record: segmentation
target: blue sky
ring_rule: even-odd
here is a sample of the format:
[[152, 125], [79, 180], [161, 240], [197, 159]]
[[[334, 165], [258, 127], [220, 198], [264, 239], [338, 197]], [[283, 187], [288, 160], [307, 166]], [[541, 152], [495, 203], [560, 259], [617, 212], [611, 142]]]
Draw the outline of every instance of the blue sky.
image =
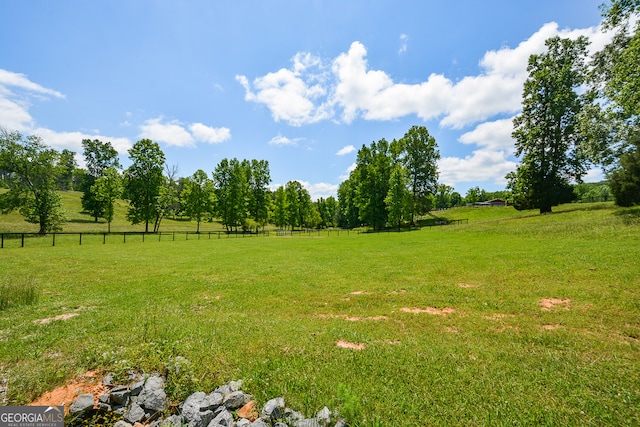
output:
[[[177, 1], [120, 0], [64, 1], [0, 0], [0, 127], [41, 136], [49, 145], [82, 153], [81, 140], [87, 138], [111, 141], [121, 154], [122, 164], [128, 166], [127, 148], [143, 137], [159, 142], [169, 165], [177, 165], [181, 177], [202, 169], [210, 174], [222, 158], [268, 159], [274, 187], [295, 179], [301, 181], [314, 197], [335, 195], [339, 184], [348, 176], [360, 147], [378, 140], [399, 138], [413, 125], [425, 125], [436, 139], [442, 158], [439, 164], [440, 180], [463, 194], [473, 185], [489, 190], [505, 189], [504, 175], [515, 167], [510, 119], [519, 111], [528, 55], [542, 51], [546, 37], [587, 35], [592, 41], [592, 49], [600, 49], [608, 39], [599, 29], [601, 0], [391, 1], [300, 1], [225, 1], [203, 0]], [[594, 169], [586, 180], [598, 180], [602, 176]]]

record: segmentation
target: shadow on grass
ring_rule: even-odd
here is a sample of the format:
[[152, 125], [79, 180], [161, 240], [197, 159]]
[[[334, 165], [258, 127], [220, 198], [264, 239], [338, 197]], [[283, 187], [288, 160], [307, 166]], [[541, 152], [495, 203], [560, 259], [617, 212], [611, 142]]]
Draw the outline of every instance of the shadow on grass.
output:
[[629, 225], [636, 225], [640, 224], [640, 206], [633, 206], [635, 207], [624, 208], [620, 208], [613, 212], [613, 216], [614, 215], [621, 218], [624, 224]]

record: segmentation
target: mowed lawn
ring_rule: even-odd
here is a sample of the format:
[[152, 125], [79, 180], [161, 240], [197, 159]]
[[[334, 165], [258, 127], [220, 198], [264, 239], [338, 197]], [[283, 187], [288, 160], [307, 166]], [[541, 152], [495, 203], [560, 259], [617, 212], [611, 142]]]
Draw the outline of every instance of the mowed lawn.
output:
[[[22, 404], [92, 368], [125, 376], [130, 369], [167, 374], [169, 396], [176, 402], [197, 390], [207, 391], [231, 379], [243, 379], [245, 389], [263, 403], [271, 397], [284, 396], [288, 406], [311, 415], [326, 405], [353, 416], [354, 425], [640, 425], [640, 209], [620, 209], [608, 204], [562, 206], [552, 215], [521, 214], [510, 208], [454, 209], [441, 215], [471, 220], [467, 224], [396, 233], [244, 238], [11, 248], [0, 250], [0, 284], [35, 286], [40, 297], [34, 305], [14, 305], [0, 312], [0, 377], [7, 380], [7, 404]], [[46, 323], [36, 321], [67, 314], [75, 316]], [[342, 348], [337, 343], [359, 347]]]

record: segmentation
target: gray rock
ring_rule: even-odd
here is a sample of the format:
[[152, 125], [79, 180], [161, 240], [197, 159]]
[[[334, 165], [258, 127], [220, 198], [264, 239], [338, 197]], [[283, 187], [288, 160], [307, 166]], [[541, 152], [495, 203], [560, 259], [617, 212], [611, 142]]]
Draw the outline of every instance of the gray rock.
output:
[[305, 418], [303, 414], [299, 412], [293, 410], [287, 407], [284, 411], [284, 419], [290, 424], [292, 424], [296, 421], [302, 420]]
[[185, 422], [187, 422], [189, 427], [207, 427], [208, 425], [213, 419], [215, 415], [208, 407], [203, 407], [208, 396], [203, 392], [196, 392], [189, 396], [182, 405], [182, 416]]
[[108, 412], [112, 411], [112, 409], [111, 405], [102, 402], [98, 402], [98, 409], [101, 411]]
[[162, 421], [159, 425], [159, 427], [181, 427], [183, 426], [183, 422], [182, 417], [181, 417], [177, 415], [173, 415]]
[[164, 379], [158, 375], [154, 375], [149, 377], [145, 383], [143, 388], [140, 393], [138, 402], [145, 410], [157, 412], [165, 409], [167, 396], [164, 390]]
[[240, 391], [242, 388], [242, 380], [237, 380], [239, 381], [231, 381], [228, 385], [232, 392], [236, 391]]
[[345, 420], [344, 419], [340, 419], [335, 425], [334, 427], [346, 427], [347, 425]]
[[283, 397], [279, 397], [270, 400], [265, 404], [261, 412], [261, 418], [268, 420], [277, 420], [283, 418], [283, 412], [285, 405]]
[[280, 422], [276, 422], [274, 425], [274, 427], [288, 427], [287, 424]]
[[242, 391], [233, 391], [224, 397], [223, 402], [222, 402], [225, 407], [231, 411], [239, 409], [251, 400], [251, 396], [243, 393]]
[[141, 392], [143, 388], [145, 383], [145, 379], [141, 379], [132, 383], [130, 387], [130, 392], [131, 396], [138, 396]]
[[317, 420], [322, 424], [327, 425], [330, 423], [331, 419], [331, 412], [325, 405], [316, 415]]
[[261, 419], [256, 419], [252, 424], [251, 422], [251, 427], [269, 427], [269, 425]]
[[219, 393], [214, 392], [204, 397], [200, 409], [203, 410], [215, 410], [222, 405], [223, 401], [223, 395]]
[[129, 423], [125, 421], [121, 420], [117, 422], [112, 426], [115, 427], [134, 427]]
[[315, 419], [305, 419], [297, 421], [294, 425], [294, 427], [321, 427], [320, 423], [314, 418]]
[[141, 421], [145, 416], [145, 412], [140, 405], [136, 403], [132, 403], [132, 404], [128, 411], [126, 412], [124, 417], [125, 421], [135, 424], [137, 422]]
[[109, 373], [108, 375], [103, 378], [102, 382], [104, 386], [110, 387], [114, 385], [113, 382], [114, 377], [112, 373]]
[[100, 403], [105, 403], [105, 404], [109, 402], [109, 395], [108, 393], [104, 393], [99, 396], [98, 401]]
[[82, 411], [93, 408], [94, 404], [94, 399], [93, 394], [88, 393], [79, 395], [77, 399], [71, 406], [69, 410], [71, 414], [72, 413], [82, 412]]
[[247, 419], [242, 418], [236, 422], [235, 427], [247, 427], [251, 426], [251, 422]]
[[224, 409], [219, 412], [215, 418], [209, 423], [207, 427], [231, 427], [233, 422], [233, 416], [228, 410]]
[[225, 395], [233, 392], [232, 388], [227, 384], [226, 384], [215, 389], [214, 392], [219, 393], [223, 395]]
[[182, 422], [182, 417], [179, 415], [172, 415], [166, 419], [159, 424], [160, 427], [182, 427], [183, 423]]
[[129, 400], [130, 394], [129, 388], [121, 386], [113, 389], [110, 394], [110, 403], [113, 405], [122, 406], [126, 406]]

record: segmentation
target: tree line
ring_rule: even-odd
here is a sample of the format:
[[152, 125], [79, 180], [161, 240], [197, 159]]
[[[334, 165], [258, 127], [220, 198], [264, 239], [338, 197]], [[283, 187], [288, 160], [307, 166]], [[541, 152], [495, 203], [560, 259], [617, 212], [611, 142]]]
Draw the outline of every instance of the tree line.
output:
[[[78, 169], [71, 150], [58, 151], [46, 146], [38, 136], [23, 136], [18, 132], [0, 131], [0, 183], [9, 190], [0, 194], [0, 211], [4, 213], [17, 209], [30, 222], [38, 224], [41, 233], [58, 230], [63, 220], [58, 189], [80, 189], [83, 209], [97, 221], [104, 217], [110, 230], [115, 201], [120, 198], [128, 200], [127, 219], [134, 224], [144, 224], [146, 232], [157, 232], [163, 219], [170, 215], [181, 215], [195, 219], [198, 232], [201, 222], [217, 218], [227, 230], [256, 229], [270, 223], [282, 228], [339, 226], [349, 228], [365, 226], [377, 229], [415, 223], [415, 219], [433, 209], [440, 209], [489, 199], [489, 194], [476, 187], [470, 189], [464, 198], [451, 187], [438, 181], [437, 161], [441, 158], [435, 139], [424, 126], [412, 126], [401, 139], [389, 142], [384, 138], [358, 149], [355, 169], [339, 187], [337, 200], [331, 197], [313, 202], [307, 190], [297, 181], [291, 181], [271, 192], [269, 163], [265, 160], [222, 159], [209, 176], [203, 169], [186, 178], [177, 178], [177, 167], [166, 167], [164, 154], [158, 144], [148, 139], [139, 140], [129, 151], [131, 165], [122, 172], [117, 153], [110, 143], [97, 140], [82, 140], [86, 169]], [[591, 195], [607, 197], [609, 190], [618, 206], [640, 205], [640, 75], [637, 71], [640, 61], [640, 0], [612, 0], [603, 10], [604, 28], [616, 32], [613, 40], [589, 59], [587, 38], [567, 39], [556, 37], [546, 40], [546, 51], [529, 57], [521, 111], [513, 120], [516, 157], [521, 158], [517, 169], [507, 175], [507, 191], [492, 195], [510, 201], [517, 209], [539, 209], [541, 213], [551, 212], [553, 206]], [[579, 187], [589, 165], [602, 165], [607, 173], [608, 189]]]

